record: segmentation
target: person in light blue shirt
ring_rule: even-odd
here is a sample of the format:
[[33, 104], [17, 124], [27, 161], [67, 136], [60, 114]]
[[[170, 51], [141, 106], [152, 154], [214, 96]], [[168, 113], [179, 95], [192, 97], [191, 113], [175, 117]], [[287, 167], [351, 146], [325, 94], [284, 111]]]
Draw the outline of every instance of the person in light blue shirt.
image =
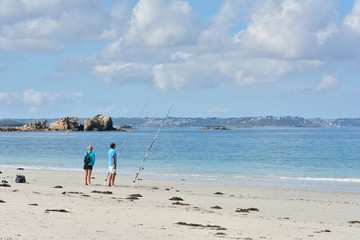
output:
[[117, 155], [115, 150], [116, 146], [115, 142], [110, 144], [110, 148], [108, 151], [108, 157], [109, 163], [108, 161], [109, 170], [108, 185], [112, 187], [116, 186], [115, 185], [115, 181], [117, 164]]
[[88, 145], [87, 151], [84, 155], [84, 160], [88, 154], [89, 155], [89, 159], [90, 161], [86, 163], [84, 161], [85, 178], [84, 176], [85, 184], [86, 185], [91, 185], [91, 176], [94, 164], [95, 164], [95, 155], [93, 151], [93, 147], [90, 145], [89, 147]]

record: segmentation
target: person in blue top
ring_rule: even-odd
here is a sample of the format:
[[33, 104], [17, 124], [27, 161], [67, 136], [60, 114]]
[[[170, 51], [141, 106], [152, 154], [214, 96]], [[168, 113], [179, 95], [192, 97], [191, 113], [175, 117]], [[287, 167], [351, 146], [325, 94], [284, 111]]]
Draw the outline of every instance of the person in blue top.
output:
[[115, 149], [116, 148], [116, 144], [115, 143], [111, 143], [110, 145], [110, 149], [108, 151], [108, 157], [109, 163], [108, 161], [109, 170], [108, 185], [112, 187], [116, 186], [115, 185], [116, 170], [117, 164], [117, 155]]
[[87, 151], [84, 155], [84, 160], [87, 154], [89, 154], [90, 160], [87, 164], [84, 164], [85, 176], [85, 185], [91, 185], [91, 176], [93, 167], [95, 163], [95, 155], [93, 151], [93, 147], [90, 145], [89, 147], [88, 145]]

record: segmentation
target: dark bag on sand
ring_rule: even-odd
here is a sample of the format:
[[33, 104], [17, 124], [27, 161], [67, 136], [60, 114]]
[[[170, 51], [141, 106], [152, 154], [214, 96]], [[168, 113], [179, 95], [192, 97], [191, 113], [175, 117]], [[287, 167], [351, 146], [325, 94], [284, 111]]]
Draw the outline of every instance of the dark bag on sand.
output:
[[91, 160], [90, 155], [91, 154], [87, 153], [84, 158], [84, 165], [88, 165], [89, 164]]
[[24, 175], [18, 175], [17, 173], [15, 181], [17, 183], [26, 183], [26, 179]]

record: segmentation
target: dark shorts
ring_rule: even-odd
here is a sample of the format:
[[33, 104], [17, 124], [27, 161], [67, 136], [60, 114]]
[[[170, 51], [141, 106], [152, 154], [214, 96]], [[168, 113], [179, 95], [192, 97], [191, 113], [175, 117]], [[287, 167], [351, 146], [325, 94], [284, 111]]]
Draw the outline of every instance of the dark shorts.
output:
[[89, 165], [84, 165], [84, 168], [85, 170], [88, 169], [92, 170], [93, 168], [93, 166]]

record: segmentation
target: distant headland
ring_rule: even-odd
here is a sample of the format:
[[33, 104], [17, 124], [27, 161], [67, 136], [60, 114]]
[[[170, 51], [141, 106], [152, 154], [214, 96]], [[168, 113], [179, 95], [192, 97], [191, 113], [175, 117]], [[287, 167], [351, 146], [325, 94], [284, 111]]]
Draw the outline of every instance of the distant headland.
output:
[[270, 127], [277, 128], [285, 127], [326, 128], [330, 127], [334, 128], [341, 127], [360, 127], [360, 118], [345, 118], [331, 119], [313, 118], [293, 117], [289, 116], [281, 117], [268, 116], [264, 117], [240, 117], [228, 118], [208, 117], [204, 118], [198, 117], [168, 117], [164, 123], [163, 118], [153, 117], [135, 117], [131, 118], [119, 117], [112, 117], [99, 114], [91, 118], [64, 117], [59, 119], [0, 119], [0, 131], [124, 131], [142, 127], [159, 127], [163, 122], [163, 127], [196, 127], [202, 130], [228, 130], [232, 128]]

